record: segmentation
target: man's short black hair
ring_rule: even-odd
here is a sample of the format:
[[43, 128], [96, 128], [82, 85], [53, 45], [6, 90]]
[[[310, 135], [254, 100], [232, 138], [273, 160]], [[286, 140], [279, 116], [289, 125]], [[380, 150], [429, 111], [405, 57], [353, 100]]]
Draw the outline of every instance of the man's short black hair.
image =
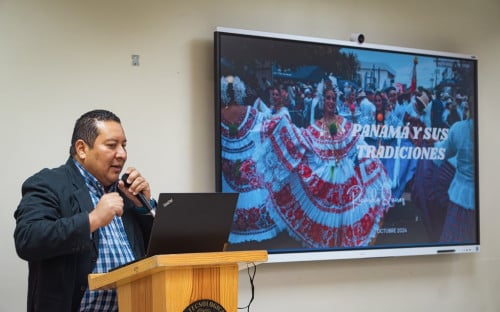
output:
[[114, 121], [118, 123], [122, 123], [121, 122], [118, 116], [111, 112], [106, 110], [99, 109], [90, 111], [84, 114], [76, 121], [71, 141], [70, 151], [69, 149], [70, 156], [74, 156], [76, 152], [75, 147], [76, 141], [81, 139], [85, 142], [92, 148], [99, 133], [97, 126], [97, 121]]

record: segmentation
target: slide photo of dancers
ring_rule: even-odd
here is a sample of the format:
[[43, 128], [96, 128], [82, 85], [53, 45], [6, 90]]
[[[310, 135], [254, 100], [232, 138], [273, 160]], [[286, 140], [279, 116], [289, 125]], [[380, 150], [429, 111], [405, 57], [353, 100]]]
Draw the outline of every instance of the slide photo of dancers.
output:
[[459, 55], [407, 50], [369, 48], [336, 42], [311, 41], [215, 32], [216, 110], [216, 175], [218, 191], [240, 193], [229, 241], [229, 250], [266, 249], [270, 252], [340, 250], [424, 246], [442, 246], [479, 243], [477, 155], [477, 60]]

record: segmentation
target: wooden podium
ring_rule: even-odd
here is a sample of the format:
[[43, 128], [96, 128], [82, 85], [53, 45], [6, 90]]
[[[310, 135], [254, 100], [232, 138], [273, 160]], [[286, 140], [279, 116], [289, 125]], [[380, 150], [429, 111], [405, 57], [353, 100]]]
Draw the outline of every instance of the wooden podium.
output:
[[267, 251], [235, 251], [161, 255], [150, 257], [107, 273], [88, 275], [89, 285], [90, 290], [117, 288], [119, 312], [171, 312], [196, 311], [200, 309], [204, 311], [219, 311], [209, 305], [221, 306], [228, 312], [236, 312], [238, 295], [238, 273], [240, 265], [246, 267], [247, 263], [261, 263], [267, 261]]

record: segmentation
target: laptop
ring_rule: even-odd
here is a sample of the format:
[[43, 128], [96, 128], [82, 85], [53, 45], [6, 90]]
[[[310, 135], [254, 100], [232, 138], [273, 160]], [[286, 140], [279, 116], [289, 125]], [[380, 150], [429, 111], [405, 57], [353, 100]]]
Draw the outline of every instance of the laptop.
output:
[[166, 254], [213, 252], [224, 251], [230, 232], [239, 193], [160, 193], [157, 205], [156, 212], [151, 231], [147, 251], [145, 256], [113, 268], [110, 272], [152, 256]]
[[228, 239], [239, 194], [235, 193], [161, 193], [159, 197], [156, 212], [151, 231], [146, 257], [163, 254], [193, 253], [206, 252], [217, 252], [224, 251]]

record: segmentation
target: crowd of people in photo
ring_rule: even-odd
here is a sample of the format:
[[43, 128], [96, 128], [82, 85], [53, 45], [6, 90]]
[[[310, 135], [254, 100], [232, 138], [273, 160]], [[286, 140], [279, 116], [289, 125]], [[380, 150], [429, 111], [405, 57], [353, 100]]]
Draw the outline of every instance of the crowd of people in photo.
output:
[[[457, 93], [452, 97], [451, 88], [432, 92], [421, 88], [410, 91], [393, 85], [383, 90], [359, 89], [348, 83], [339, 84], [334, 76], [330, 75], [315, 83], [288, 81], [250, 81], [246, 83], [236, 76], [221, 77], [221, 130], [223, 191], [241, 193], [229, 242], [235, 244], [251, 241], [259, 242], [271, 239], [284, 231], [305, 247], [324, 248], [367, 246], [374, 243], [386, 213], [408, 194], [412, 202], [420, 211], [430, 239], [437, 242], [473, 242], [475, 238], [473, 131], [463, 139], [465, 130], [474, 131], [467, 96]], [[446, 151], [445, 159], [381, 158], [361, 156], [358, 151], [361, 146], [390, 146], [394, 147], [429, 146], [442, 146]], [[413, 132], [407, 137], [382, 137], [361, 135], [356, 129], [372, 125], [385, 125], [394, 127], [443, 128], [448, 132], [441, 140], [424, 140], [421, 133]]]
[[[353, 133], [353, 123], [337, 114], [337, 93], [329, 79], [318, 84], [319, 99], [317, 104], [321, 106], [322, 116], [306, 127], [299, 127], [293, 123], [283, 101], [287, 99], [283, 88], [270, 88], [272, 104], [262, 111], [250, 105], [242, 105], [245, 85], [238, 77], [222, 77], [221, 82], [222, 89], [221, 124], [223, 190], [241, 193], [233, 230], [229, 239], [229, 243], [238, 243], [250, 240], [263, 240], [273, 238], [283, 230], [307, 247], [326, 248], [367, 245], [372, 243], [390, 203], [389, 181], [382, 165], [377, 159], [357, 158], [357, 145], [365, 143], [360, 136]], [[258, 105], [265, 105], [262, 100], [258, 100]]]

